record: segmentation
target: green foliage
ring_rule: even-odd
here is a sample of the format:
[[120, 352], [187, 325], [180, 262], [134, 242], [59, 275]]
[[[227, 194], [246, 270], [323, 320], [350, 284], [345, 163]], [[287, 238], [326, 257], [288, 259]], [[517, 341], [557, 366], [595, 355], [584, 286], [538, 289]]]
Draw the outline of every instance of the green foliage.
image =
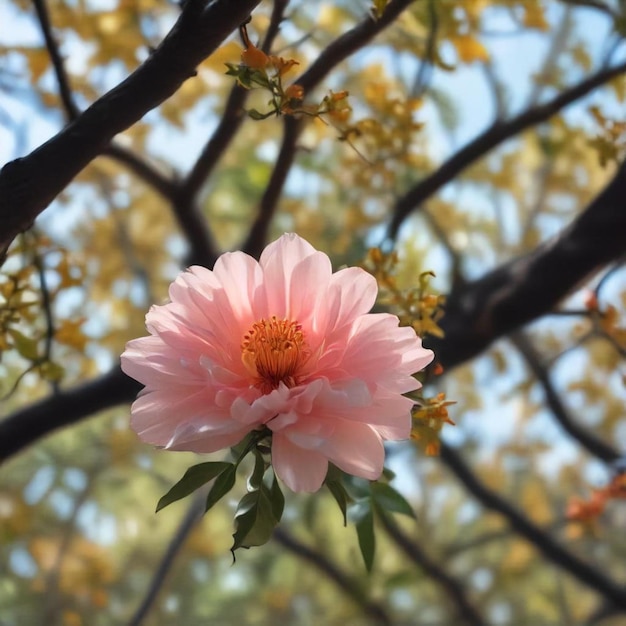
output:
[[207, 496], [205, 507], [205, 512], [207, 512], [228, 493], [234, 487], [236, 480], [236, 474], [237, 466], [231, 464], [224, 472], [217, 477]]
[[267, 487], [262, 481], [255, 488], [251, 489], [249, 484], [249, 491], [240, 501], [235, 514], [235, 532], [233, 536], [233, 545], [231, 549], [234, 559], [234, 553], [239, 547], [248, 548], [265, 544], [271, 537], [274, 529], [281, 519], [284, 507], [284, 497], [280, 489], [277, 479], [273, 477], [271, 487]]
[[352, 513], [357, 533], [359, 546], [364, 563], [367, 571], [370, 572], [373, 566], [376, 546], [376, 540], [374, 530], [374, 514], [369, 500], [363, 500], [356, 503], [352, 510]]
[[415, 514], [409, 502], [395, 489], [388, 484], [380, 482], [372, 482], [370, 485], [372, 503], [377, 508], [381, 509], [382, 511], [402, 514], [411, 517], [415, 519]]
[[156, 513], [170, 504], [187, 496], [206, 483], [226, 472], [234, 475], [235, 465], [231, 463], [223, 462], [205, 462], [191, 467], [187, 470], [181, 480], [172, 487], [159, 501], [157, 505]]

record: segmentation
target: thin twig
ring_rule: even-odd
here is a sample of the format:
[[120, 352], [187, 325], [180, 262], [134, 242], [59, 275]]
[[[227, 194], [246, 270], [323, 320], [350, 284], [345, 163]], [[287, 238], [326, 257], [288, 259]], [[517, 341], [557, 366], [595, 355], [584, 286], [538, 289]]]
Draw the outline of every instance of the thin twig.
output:
[[431, 579], [435, 582], [454, 604], [458, 616], [462, 622], [472, 626], [483, 626], [487, 623], [478, 610], [469, 599], [462, 584], [452, 576], [425, 551], [415, 540], [408, 537], [388, 514], [380, 513], [378, 518], [391, 540], [403, 550], [403, 554], [416, 564]]
[[392, 218], [387, 235], [389, 239], [394, 240], [402, 223], [414, 210], [418, 210], [425, 201], [457, 176], [469, 166], [497, 146], [526, 129], [547, 120], [564, 108], [583, 97], [598, 87], [626, 71], [626, 62], [610, 68], [601, 70], [547, 102], [529, 109], [505, 122], [497, 121], [486, 130], [442, 164], [436, 171], [415, 185], [406, 193], [397, 200], [392, 212]]
[[609, 5], [599, 0], [560, 0], [563, 4], [593, 9], [605, 14], [615, 21], [619, 19], [619, 14], [614, 11]]
[[489, 58], [480, 65], [491, 92], [493, 99], [495, 111], [495, 121], [502, 121], [506, 116], [507, 110], [504, 89], [498, 78], [494, 64], [490, 58]]
[[302, 125], [302, 121], [289, 116], [284, 118], [283, 129], [283, 139], [279, 154], [267, 185], [261, 199], [257, 216], [242, 247], [243, 251], [255, 257], [259, 256], [265, 245], [271, 221], [296, 154], [297, 140]]
[[[415, 0], [391, 0], [380, 18], [376, 20], [371, 14], [349, 31], [340, 36], [325, 48], [314, 63], [300, 76], [294, 81], [308, 93], [313, 89], [342, 61], [361, 48], [377, 34], [394, 21], [406, 7]], [[277, 160], [262, 198], [256, 218], [242, 247], [244, 251], [253, 256], [258, 256], [265, 245], [270, 225], [286, 180], [294, 160], [297, 148], [297, 140], [304, 122], [287, 115], [284, 119], [283, 139]]]
[[[39, 280], [41, 296], [41, 304], [44, 315], [46, 327], [44, 346], [43, 362], [51, 362], [54, 337], [55, 333], [55, 326], [52, 308], [52, 301], [46, 277], [45, 269], [43, 260], [37, 248], [37, 242], [35, 237], [32, 243], [32, 260], [37, 272]], [[52, 380], [51, 384], [54, 394], [58, 393], [59, 389], [59, 385], [57, 380]]]
[[44, 623], [49, 624], [53, 624], [58, 622], [59, 594], [59, 581], [62, 575], [61, 570], [65, 556], [71, 545], [76, 529], [76, 521], [80, 512], [90, 495], [93, 489], [93, 476], [87, 473], [87, 482], [85, 486], [74, 500], [70, 516], [64, 522], [62, 528], [56, 528], [56, 534], [62, 533], [58, 548], [49, 572], [46, 578], [44, 614]]
[[57, 82], [61, 99], [67, 120], [69, 121], [73, 120], [79, 116], [80, 112], [73, 98], [69, 80], [57, 43], [52, 33], [52, 29], [48, 9], [45, 0], [33, 0], [38, 19], [44, 38], [46, 47], [52, 62], [54, 72]]
[[368, 599], [359, 586], [324, 555], [299, 541], [292, 535], [282, 528], [276, 528], [273, 536], [276, 541], [291, 553], [306, 561], [322, 572], [326, 578], [331, 580], [362, 609], [366, 615], [374, 624], [390, 626], [392, 622], [390, 617], [382, 606]]
[[427, 5], [430, 24], [424, 55], [420, 60], [419, 66], [410, 93], [411, 98], [419, 98], [425, 93], [432, 74], [436, 45], [439, 24], [437, 12], [434, 0], [428, 0]]
[[[224, 112], [218, 125], [187, 176], [181, 184], [180, 194], [185, 197], [187, 202], [191, 202], [195, 197], [208, 178], [227, 147], [231, 142], [245, 118], [245, 114], [243, 108], [249, 92], [236, 83], [231, 90], [224, 107]], [[273, 9], [262, 47], [263, 52], [269, 53], [274, 40], [277, 35], [289, 0], [275, 0]]]
[[622, 455], [613, 447], [576, 422], [562, 402], [560, 397], [553, 385], [546, 368], [542, 366], [540, 357], [527, 336], [521, 332], [510, 335], [510, 340], [524, 358], [527, 365], [543, 389], [546, 403], [555, 419], [567, 433], [592, 455], [606, 463], [611, 463]]
[[284, 18], [284, 14], [290, 0], [274, 0], [272, 12], [269, 23], [263, 42], [260, 49], [268, 55], [271, 51], [272, 45], [280, 29], [280, 26]]
[[442, 442], [440, 458], [472, 495], [486, 507], [501, 514], [517, 534], [523, 537], [542, 553], [544, 557], [566, 571], [580, 582], [598, 593], [622, 612], [626, 612], [626, 587], [622, 587], [599, 570], [567, 550], [511, 504], [494, 491], [490, 490], [471, 470], [455, 450]]
[[206, 494], [205, 490], [199, 490], [195, 495], [191, 504], [182, 518], [155, 572], [144, 596], [138, 608], [128, 623], [128, 626], [140, 626], [151, 610], [164, 584], [173, 563], [183, 547], [188, 536], [203, 516]]
[[178, 186], [175, 180], [160, 171], [146, 159], [136, 154], [131, 150], [114, 141], [109, 144], [103, 151], [102, 155], [113, 159], [127, 166], [131, 171], [168, 201], [172, 201], [176, 194]]
[[574, 23], [572, 19], [572, 12], [570, 6], [566, 6], [555, 33], [552, 37], [541, 68], [534, 78], [534, 84], [527, 101], [526, 108], [530, 108], [535, 106], [539, 100], [547, 82], [552, 82], [553, 74], [558, 67], [559, 59], [569, 39], [571, 33], [574, 27]]

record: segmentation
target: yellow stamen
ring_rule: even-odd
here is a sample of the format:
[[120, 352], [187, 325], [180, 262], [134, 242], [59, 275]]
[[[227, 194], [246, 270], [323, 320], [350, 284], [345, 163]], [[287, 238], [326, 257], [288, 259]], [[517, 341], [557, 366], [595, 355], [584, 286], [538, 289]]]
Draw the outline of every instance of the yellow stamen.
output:
[[254, 323], [250, 329], [244, 336], [241, 346], [242, 354], [242, 362], [254, 378], [254, 385], [265, 394], [279, 387], [281, 381], [288, 387], [294, 387], [300, 383], [298, 372], [310, 353], [301, 326], [297, 322], [273, 316], [269, 319], [262, 319]]

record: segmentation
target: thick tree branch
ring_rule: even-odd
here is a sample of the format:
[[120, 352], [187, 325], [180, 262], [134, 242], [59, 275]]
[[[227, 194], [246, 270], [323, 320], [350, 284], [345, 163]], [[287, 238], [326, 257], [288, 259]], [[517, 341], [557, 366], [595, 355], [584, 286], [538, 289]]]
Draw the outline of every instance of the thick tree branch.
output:
[[456, 178], [460, 173], [495, 147], [526, 129], [545, 121], [569, 105], [585, 96], [598, 87], [626, 71], [626, 62], [613, 67], [601, 70], [548, 102], [533, 107], [506, 122], [498, 121], [451, 157], [434, 172], [418, 183], [396, 201], [392, 214], [392, 218], [388, 231], [388, 237], [392, 240], [396, 238], [399, 229], [403, 222], [414, 210], [418, 210], [425, 201], [447, 184]]
[[487, 623], [484, 618], [470, 601], [461, 583], [453, 577], [440, 565], [424, 551], [418, 543], [408, 537], [388, 514], [381, 514], [378, 518], [392, 541], [403, 550], [403, 554], [416, 564], [428, 577], [437, 584], [453, 603], [461, 623], [465, 623], [471, 626], [483, 626]]
[[626, 212], [623, 207], [626, 194], [626, 163], [623, 163], [608, 186], [593, 200], [586, 210], [555, 238], [541, 245], [534, 251], [499, 267], [477, 280], [459, 286], [449, 295], [441, 325], [445, 333], [445, 339], [430, 338], [427, 343], [435, 352], [442, 365], [448, 369], [467, 361], [485, 350], [492, 342], [550, 311], [587, 276], [626, 253]]
[[274, 532], [273, 538], [288, 551], [312, 565], [323, 573], [327, 578], [331, 580], [358, 605], [369, 618], [377, 625], [391, 625], [392, 621], [382, 606], [368, 599], [358, 585], [322, 554], [303, 544], [282, 528], [277, 528]]
[[125, 375], [117, 368], [93, 381], [69, 391], [62, 391], [57, 394], [49, 396], [21, 410], [0, 421], [0, 464], [16, 453], [40, 438], [59, 428], [75, 423], [93, 414], [133, 400], [142, 386]]
[[4, 252], [17, 234], [27, 229], [44, 209], [89, 162], [104, 150], [116, 134], [126, 129], [174, 93], [184, 81], [194, 75], [196, 66], [214, 50], [255, 8], [260, 0], [214, 0], [208, 3], [204, 0], [188, 0], [172, 30], [146, 61], [125, 80], [98, 100], [55, 136], [27, 156], [7, 163], [0, 172], [0, 252]]
[[[73, 98], [69, 80], [62, 57], [59, 51], [57, 43], [53, 35], [46, 0], [34, 0], [34, 5], [48, 52], [51, 60], [66, 118], [71, 121], [79, 116], [80, 112]], [[167, 199], [171, 200], [176, 190], [175, 182], [169, 179], [155, 168], [147, 161], [118, 144], [112, 143], [103, 150], [106, 155], [126, 165], [138, 176]]]
[[621, 587], [600, 571], [568, 551], [518, 510], [495, 492], [486, 487], [476, 476], [456, 452], [445, 444], [441, 445], [441, 459], [472, 495], [486, 507], [497, 512], [505, 518], [516, 533], [528, 540], [549, 560], [595, 591], [622, 611], [626, 613], [626, 587]]
[[[117, 369], [84, 386], [59, 394], [52, 404], [46, 399], [11, 415], [0, 422], [0, 463], [38, 439], [63, 426], [79, 421], [100, 410], [132, 400], [140, 388]], [[391, 0], [382, 19], [376, 21], [369, 17], [350, 31], [333, 42], [311, 67], [297, 82], [304, 83], [311, 89], [338, 63], [367, 42], [394, 19], [413, 0]], [[249, 237], [245, 248], [249, 251], [259, 251], [263, 241], [288, 171], [288, 160], [294, 156], [299, 121], [289, 118], [285, 126], [291, 130], [286, 132], [277, 165], [272, 176], [276, 181], [268, 186], [260, 214], [255, 224], [254, 237]], [[201, 233], [197, 257], [193, 257], [194, 247], [192, 242], [192, 261], [211, 266], [212, 250], [206, 248], [206, 239]], [[190, 219], [185, 228], [194, 232], [194, 220], [199, 219], [197, 213], [184, 213]], [[4, 171], [0, 175], [0, 193], [7, 177]], [[0, 222], [1, 224], [4, 196], [0, 195]], [[169, 195], [171, 190], [164, 184], [162, 193]], [[189, 198], [177, 199], [174, 192], [174, 202], [186, 202]], [[143, 168], [144, 164], [133, 163], [133, 167]], [[165, 47], [165, 40], [159, 50]], [[172, 49], [173, 44], [166, 49]], [[246, 4], [253, 4], [250, 0]]]
[[[135, 174], [172, 204], [172, 209], [181, 229], [185, 235], [190, 248], [189, 263], [198, 263], [212, 265], [216, 257], [215, 247], [212, 242], [212, 237], [205, 219], [195, 205], [194, 199], [197, 189], [190, 189], [163, 174], [145, 159], [137, 155], [115, 142], [112, 142], [102, 150], [104, 154], [126, 165]], [[67, 119], [71, 121], [79, 117], [80, 112], [72, 97], [69, 81], [62, 59], [52, 33], [45, 0], [35, 0], [35, 6], [48, 51], [50, 55]], [[235, 114], [241, 107], [233, 107]]]

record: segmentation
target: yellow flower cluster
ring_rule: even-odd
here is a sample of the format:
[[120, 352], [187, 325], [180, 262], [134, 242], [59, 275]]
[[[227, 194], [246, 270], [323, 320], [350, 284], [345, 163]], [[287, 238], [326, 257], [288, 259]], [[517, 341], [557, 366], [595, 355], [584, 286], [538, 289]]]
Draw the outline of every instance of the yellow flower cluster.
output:
[[[398, 271], [398, 256], [396, 252], [385, 254], [378, 248], [371, 248], [368, 253], [364, 266], [376, 279], [379, 285], [381, 303], [388, 305], [399, 317], [401, 325], [411, 326], [421, 338], [428, 334], [440, 338], [445, 334], [438, 323], [443, 315], [444, 296], [432, 293], [430, 289], [430, 280], [435, 275], [431, 272], [424, 272], [418, 276], [417, 286], [407, 290], [398, 287], [396, 275]], [[448, 414], [448, 407], [456, 402], [447, 400], [443, 392], [432, 398], [425, 398], [412, 394], [416, 404], [412, 412], [412, 422], [411, 439], [417, 442], [427, 455], [438, 455], [440, 447], [439, 437], [444, 424], [454, 425]], [[436, 362], [430, 372], [435, 376], [443, 374], [442, 365]]]

